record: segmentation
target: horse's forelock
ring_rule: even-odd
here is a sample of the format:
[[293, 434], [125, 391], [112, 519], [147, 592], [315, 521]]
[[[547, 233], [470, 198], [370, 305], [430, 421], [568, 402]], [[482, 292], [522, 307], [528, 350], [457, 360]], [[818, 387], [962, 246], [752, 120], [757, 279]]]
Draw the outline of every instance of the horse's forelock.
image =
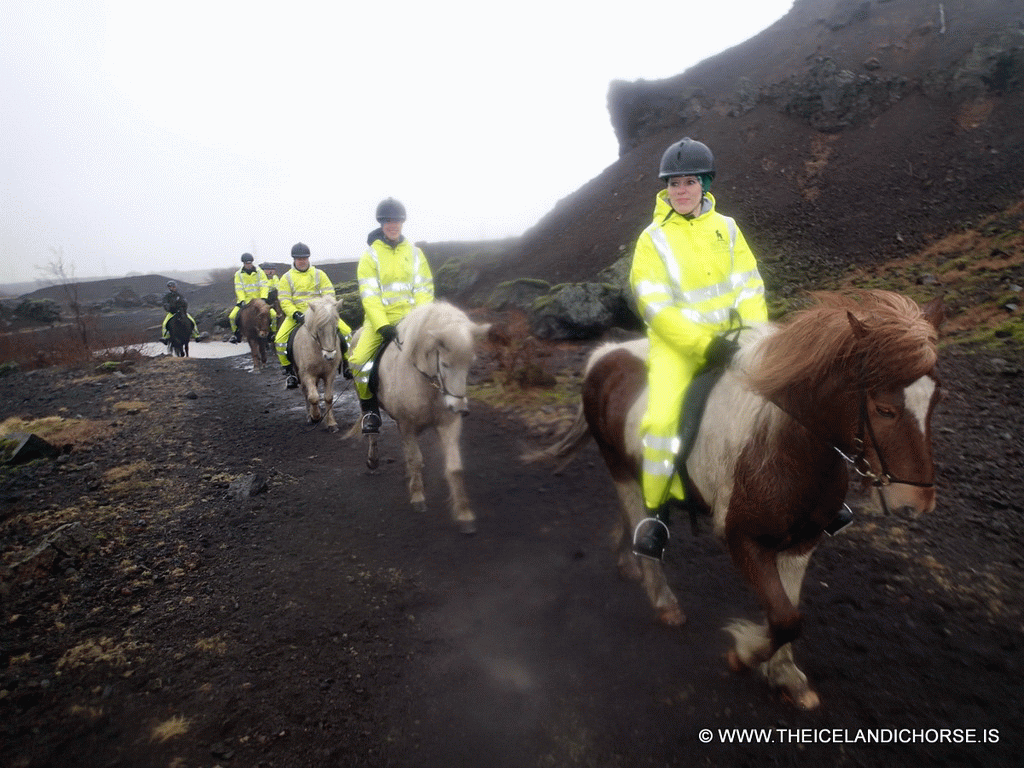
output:
[[327, 325], [332, 322], [336, 324], [338, 319], [335, 300], [328, 297], [322, 297], [309, 302], [306, 313], [307, 318], [305, 321], [310, 327], [311, 331], [319, 329]]

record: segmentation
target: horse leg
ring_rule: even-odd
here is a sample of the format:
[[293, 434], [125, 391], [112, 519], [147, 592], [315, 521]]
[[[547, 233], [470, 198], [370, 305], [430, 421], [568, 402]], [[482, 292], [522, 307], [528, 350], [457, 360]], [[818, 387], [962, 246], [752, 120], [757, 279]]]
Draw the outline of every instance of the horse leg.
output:
[[411, 504], [416, 512], [425, 512], [427, 508], [422, 476], [423, 458], [418, 442], [415, 428], [410, 425], [406, 426], [399, 422], [399, 430], [401, 434], [406, 467], [406, 474]]
[[300, 380], [307, 407], [308, 423], [315, 424], [321, 420], [321, 416], [319, 406], [320, 396], [318, 386], [318, 380], [312, 374], [307, 376], [300, 376]]
[[736, 621], [726, 627], [735, 640], [735, 647], [728, 652], [727, 659], [734, 671], [756, 667], [772, 687], [780, 689], [785, 697], [802, 709], [813, 709], [819, 706], [820, 698], [810, 687], [805, 675], [794, 663], [791, 644], [799, 636], [802, 619], [797, 607], [804, 576], [814, 545], [776, 552], [763, 547], [748, 539], [741, 539], [734, 544], [730, 540], [730, 551], [736, 563], [752, 585], [767, 613], [767, 626], [745, 621]]
[[324, 379], [324, 403], [325, 413], [324, 420], [325, 426], [330, 433], [337, 433], [339, 429], [333, 413], [333, 402], [334, 398], [333, 387], [334, 377], [332, 368], [332, 372], [327, 374]]
[[621, 508], [618, 550], [618, 566], [620, 575], [625, 579], [642, 582], [644, 590], [655, 612], [655, 620], [668, 626], [681, 626], [687, 620], [677, 598], [669, 586], [661, 563], [648, 558], [636, 556], [633, 551], [633, 532], [637, 524], [647, 515], [640, 486], [634, 479], [615, 482]]
[[457, 415], [442, 421], [436, 427], [443, 448], [445, 477], [449, 488], [452, 515], [461, 532], [468, 535], [476, 533], [475, 516], [469, 505], [468, 496], [465, 488], [464, 475], [460, 449], [460, 442], [462, 427], [462, 416]]

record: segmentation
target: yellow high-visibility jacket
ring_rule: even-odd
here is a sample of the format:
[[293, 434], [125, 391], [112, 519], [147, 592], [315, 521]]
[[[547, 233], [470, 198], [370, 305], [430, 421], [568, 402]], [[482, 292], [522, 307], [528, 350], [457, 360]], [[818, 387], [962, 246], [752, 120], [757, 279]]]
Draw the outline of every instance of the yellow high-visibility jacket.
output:
[[323, 297], [335, 298], [334, 286], [326, 273], [315, 267], [310, 266], [305, 272], [300, 272], [293, 267], [279, 278], [279, 301], [285, 314], [289, 318], [297, 311], [305, 312], [311, 299]]
[[376, 330], [382, 326], [397, 323], [415, 306], [432, 301], [434, 297], [433, 278], [427, 259], [419, 248], [404, 237], [394, 248], [380, 238], [374, 239], [360, 259], [357, 270], [357, 275], [361, 300], [365, 315], [364, 324]]
[[248, 273], [242, 267], [235, 273], [234, 286], [236, 301], [240, 303], [250, 301], [256, 298], [267, 299], [269, 288], [268, 278], [264, 272], [258, 265], [252, 273]]
[[636, 245], [630, 278], [640, 311], [651, 332], [653, 343], [655, 338], [684, 356], [701, 357], [714, 336], [729, 328], [731, 311], [735, 308], [746, 325], [767, 320], [764, 287], [755, 258], [734, 220], [715, 211], [715, 198], [707, 193], [699, 215], [690, 219], [673, 211], [664, 190], [657, 197], [653, 222], [643, 232]]

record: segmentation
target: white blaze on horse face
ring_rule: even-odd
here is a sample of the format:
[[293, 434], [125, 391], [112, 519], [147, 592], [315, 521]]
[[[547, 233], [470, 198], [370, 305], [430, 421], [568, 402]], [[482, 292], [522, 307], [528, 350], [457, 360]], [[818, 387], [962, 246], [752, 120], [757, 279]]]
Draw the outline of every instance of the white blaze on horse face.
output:
[[[877, 489], [890, 509], [905, 509], [920, 514], [927, 514], [934, 510], [936, 503], [935, 487], [920, 487], [897, 482]], [[929, 376], [924, 376], [904, 389], [904, 402], [905, 412], [913, 416], [923, 441], [927, 433], [928, 416], [936, 390], [936, 381]], [[917, 469], [919, 479], [927, 479], [933, 471], [931, 467], [922, 467]]]
[[926, 434], [927, 420], [930, 406], [935, 393], [936, 385], [935, 380], [929, 376], [923, 376], [904, 390], [904, 398], [906, 410], [915, 416], [922, 435]]
[[336, 356], [337, 352], [333, 350], [331, 351], [323, 350], [322, 354], [323, 354], [324, 359], [328, 361], [332, 361]]

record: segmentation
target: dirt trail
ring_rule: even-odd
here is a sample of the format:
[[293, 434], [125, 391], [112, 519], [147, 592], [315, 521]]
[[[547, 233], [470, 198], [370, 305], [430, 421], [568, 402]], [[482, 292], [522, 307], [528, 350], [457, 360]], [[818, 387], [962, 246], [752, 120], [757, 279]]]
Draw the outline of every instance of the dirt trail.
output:
[[[122, 379], [85, 380], [46, 372], [2, 380], [3, 414], [46, 415], [59, 407], [110, 423], [106, 437], [59, 465], [4, 476], [4, 552], [25, 547], [39, 528], [76, 514], [102, 536], [99, 549], [83, 561], [14, 587], [3, 599], [0, 714], [5, 766], [486, 766], [901, 765], [1017, 766], [1024, 747], [1020, 530], [1021, 377], [984, 358], [947, 361], [947, 398], [935, 420], [943, 485], [939, 511], [928, 519], [883, 518], [866, 511], [848, 531], [824, 544], [812, 559], [805, 590], [806, 630], [796, 653], [825, 702], [818, 713], [800, 714], [779, 701], [756, 677], [729, 674], [722, 657], [728, 642], [721, 628], [730, 617], [757, 617], [756, 603], [712, 538], [676, 525], [666, 568], [689, 619], [681, 630], [657, 626], [638, 586], [618, 580], [608, 538], [614, 507], [613, 489], [592, 447], [561, 475], [518, 464], [522, 424], [507, 415], [475, 404], [463, 440], [469, 492], [480, 521], [476, 537], [461, 536], [448, 518], [435, 446], [426, 449], [429, 512], [417, 515], [408, 507], [394, 423], [386, 421], [381, 470], [367, 472], [357, 445], [304, 425], [299, 395], [284, 390], [277, 368], [256, 375], [234, 360], [155, 360]], [[268, 491], [240, 502], [227, 497], [228, 482], [252, 470], [266, 474]], [[146, 461], [148, 483], [115, 487], [107, 470]], [[770, 744], [721, 743], [732, 729], [762, 729]], [[942, 728], [988, 743], [930, 743]], [[798, 739], [853, 739], [870, 734], [891, 743], [798, 743]], [[356, 416], [350, 389], [335, 414], [343, 426]]]

